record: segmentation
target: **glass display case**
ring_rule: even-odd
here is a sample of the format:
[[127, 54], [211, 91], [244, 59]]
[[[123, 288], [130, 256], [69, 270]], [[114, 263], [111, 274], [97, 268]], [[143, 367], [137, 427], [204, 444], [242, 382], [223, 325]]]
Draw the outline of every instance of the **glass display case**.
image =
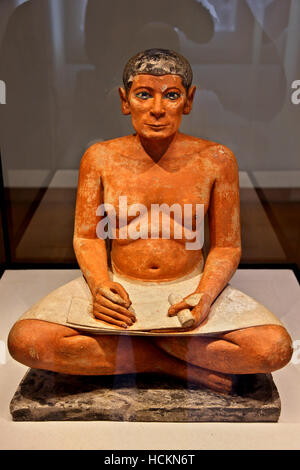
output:
[[[232, 150], [238, 161], [241, 215], [242, 256], [237, 271], [238, 257], [233, 270], [216, 256], [215, 274], [207, 277], [214, 282], [227, 271], [228, 276], [205, 311], [208, 316], [220, 300], [227, 304], [227, 316], [219, 312], [225, 323], [233, 312], [241, 316], [240, 326], [208, 330], [202, 341], [228, 343], [220, 334], [239, 332], [243, 335], [247, 329], [265, 327], [266, 332], [240, 344], [229, 338], [229, 343], [248, 365], [246, 352], [263, 361], [273, 355], [280, 362], [284, 356], [283, 339], [275, 333], [284, 325], [290, 334], [286, 367], [271, 366], [261, 373], [228, 370], [231, 394], [236, 375], [243, 376], [247, 388], [248, 374], [263, 379], [250, 398], [244, 393], [244, 412], [238, 400], [222, 398], [223, 388], [211, 387], [219, 397], [212, 396], [212, 408], [208, 410], [207, 401], [193, 398], [200, 406], [197, 411], [189, 397], [201, 391], [192, 384], [191, 369], [203, 369], [209, 378], [215, 364], [215, 356], [207, 367], [200, 362], [205, 355], [194, 346], [181, 356], [165, 348], [165, 354], [181, 362], [185, 375], [174, 399], [174, 421], [222, 421], [225, 409], [233, 412], [236, 421], [264, 421], [289, 423], [291, 432], [281, 427], [275, 440], [274, 427], [264, 428], [264, 434], [256, 433], [251, 442], [249, 428], [239, 428], [237, 444], [236, 429], [217, 427], [210, 433], [198, 426], [196, 433], [183, 425], [177, 435], [177, 446], [198, 447], [200, 439], [211, 449], [218, 445], [213, 439], [238, 446], [275, 446], [280, 438], [285, 447], [296, 446], [300, 423], [299, 382], [300, 346], [299, 310], [300, 224], [300, 133], [300, 0], [73, 0], [0, 0], [0, 295], [1, 299], [0, 336], [1, 396], [5, 418], [0, 417], [1, 445], [13, 448], [48, 447], [75, 447], [82, 437], [82, 429], [68, 426], [70, 441], [60, 439], [60, 427], [43, 428], [37, 440], [32, 426], [24, 436], [23, 428], [11, 427], [11, 420], [35, 421], [86, 419], [137, 421], [135, 404], [140, 400], [145, 409], [144, 421], [165, 421], [159, 407], [167, 409], [174, 396], [168, 373], [181, 367], [166, 366], [161, 403], [154, 395], [152, 407], [152, 387], [160, 391], [161, 383], [143, 382], [144, 365], [137, 367], [138, 359], [158, 364], [157, 368], [146, 370], [158, 376], [162, 368], [145, 347], [133, 348], [153, 327], [128, 334], [97, 330], [99, 320], [106, 321], [103, 311], [90, 318], [100, 297], [111, 304], [119, 296], [116, 289], [112, 297], [104, 297], [117, 283], [99, 276], [92, 291], [87, 275], [93, 262], [80, 272], [73, 246], [74, 219], [80, 161], [86, 150], [94, 144], [124, 136], [134, 133], [130, 117], [122, 115], [118, 90], [122, 83], [122, 73], [127, 60], [138, 52], [151, 48], [173, 49], [186, 57], [191, 65], [196, 92], [191, 113], [183, 116], [180, 130], [185, 134], [221, 144]], [[83, 368], [74, 369], [72, 353], [66, 348], [61, 362], [70, 368], [57, 367], [56, 347], [63, 328], [82, 329], [81, 340], [88, 342], [101, 333], [115, 342], [107, 381], [95, 355], [96, 367], [86, 374], [92, 358], [87, 347], [79, 348], [78, 359]], [[227, 241], [220, 248], [239, 248], [238, 213], [238, 188], [236, 171], [231, 188], [236, 218], [220, 204], [218, 220], [225, 222], [218, 238]], [[87, 426], [82, 447], [113, 446], [145, 445], [142, 425], [121, 441], [114, 427], [98, 445], [98, 436]], [[214, 177], [197, 186], [197, 191], [207, 194], [208, 206], [215, 195], [214, 165], [204, 169]], [[165, 432], [149, 434], [148, 444], [160, 449], [162, 435], [169, 446], [172, 435]], [[253, 319], [250, 306], [276, 314], [276, 321]], [[18, 319], [41, 323], [38, 327], [28, 327], [18, 336]], [[94, 395], [90, 401], [72, 399], [73, 390]], [[204, 259], [209, 251], [209, 227], [206, 219], [204, 238]], [[170, 249], [169, 261], [180, 271], [179, 257]], [[158, 296], [156, 313], [160, 320], [165, 307]], [[45, 353], [48, 367], [37, 367], [41, 351]], [[134, 287], [143, 309], [147, 295]], [[176, 177], [170, 176], [169, 192], [175, 195]], [[274, 336], [266, 330], [274, 326], [275, 349], [266, 350]], [[58, 331], [53, 342], [47, 330], [50, 323]], [[232, 367], [235, 362], [220, 352], [220, 360]], [[12, 397], [27, 365], [30, 372]], [[178, 303], [162, 292], [170, 310]], [[99, 402], [98, 389], [106, 387], [104, 402]], [[185, 361], [197, 349], [199, 362]], [[115, 328], [133, 326], [129, 322], [121, 325], [113, 315]], [[161, 264], [168, 265], [168, 259], [157, 249]], [[269, 393], [257, 399], [259, 387]], [[97, 259], [90, 244], [89, 260]], [[124, 170], [122, 182], [127, 191], [127, 176]], [[237, 244], [230, 243], [230, 233], [236, 235]], [[174, 314], [179, 332], [184, 326]], [[128, 268], [133, 258], [130, 253], [125, 260]], [[22, 362], [21, 348], [30, 360]], [[147, 266], [156, 273], [158, 262]], [[152, 187], [147, 178], [141, 189]], [[98, 179], [93, 188], [94, 194], [99, 190]], [[34, 347], [25, 342], [37, 338]], [[82, 322], [83, 299], [86, 317]], [[28, 404], [33, 389], [36, 397]], [[160, 347], [157, 337], [151, 345]], [[6, 346], [9, 336], [11, 357]], [[126, 392], [131, 400], [122, 402]], [[211, 223], [211, 234], [218, 231]], [[83, 201], [78, 212], [84, 213]], [[108, 252], [113, 241], [107, 240]], [[111, 402], [115, 403], [113, 419]], [[251, 321], [243, 324], [247, 315]], [[81, 236], [77, 234], [80, 249]]]
[[2, 261], [7, 265], [76, 265], [72, 244], [73, 222], [79, 161], [86, 148], [94, 142], [132, 133], [130, 119], [121, 115], [117, 88], [120, 84], [124, 61], [138, 50], [154, 47], [164, 47], [180, 51], [192, 64], [197, 92], [193, 111], [182, 123], [183, 132], [223, 143], [234, 151], [238, 159], [240, 174], [243, 250], [242, 265], [265, 264], [299, 266], [299, 224], [296, 217], [299, 212], [299, 152], [300, 142], [298, 130], [300, 106], [292, 102], [293, 82], [300, 77], [299, 51], [300, 37], [299, 29], [300, 9], [298, 0], [276, 1], [236, 1], [164, 1], [163, 5], [153, 0], [150, 9], [147, 0], [132, 1], [129, 9], [126, 2], [90, 0], [5, 1], [1, 1], [0, 43], [0, 79], [6, 83], [6, 105], [0, 105], [0, 139], [5, 207], [3, 215], [9, 238]]

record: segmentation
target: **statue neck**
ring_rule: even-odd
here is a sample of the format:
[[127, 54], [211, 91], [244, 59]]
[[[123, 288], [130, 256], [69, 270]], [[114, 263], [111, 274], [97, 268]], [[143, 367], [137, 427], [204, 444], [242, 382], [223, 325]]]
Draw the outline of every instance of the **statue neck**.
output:
[[144, 150], [150, 157], [154, 162], [158, 162], [162, 157], [170, 152], [177, 138], [178, 133], [164, 139], [148, 139], [143, 137], [139, 135], [137, 137], [142, 146]]

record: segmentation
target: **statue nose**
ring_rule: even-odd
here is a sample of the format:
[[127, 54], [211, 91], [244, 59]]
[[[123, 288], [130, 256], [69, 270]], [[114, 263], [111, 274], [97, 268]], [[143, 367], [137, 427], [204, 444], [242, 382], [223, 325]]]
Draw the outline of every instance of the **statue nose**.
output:
[[163, 105], [162, 99], [159, 97], [155, 97], [153, 101], [153, 106], [151, 110], [151, 114], [157, 118], [164, 116], [165, 112]]

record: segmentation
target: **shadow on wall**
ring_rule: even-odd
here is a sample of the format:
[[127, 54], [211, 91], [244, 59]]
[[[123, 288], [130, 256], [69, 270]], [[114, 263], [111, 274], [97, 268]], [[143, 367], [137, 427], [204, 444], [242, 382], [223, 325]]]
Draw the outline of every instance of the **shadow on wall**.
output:
[[[246, 2], [232, 2], [237, 5], [234, 27], [229, 31], [215, 28], [215, 21], [210, 13], [198, 0], [150, 0], [133, 0], [129, 1], [111, 0], [88, 0], [85, 13], [84, 32], [86, 64], [66, 64], [64, 56], [59, 69], [55, 66], [54, 27], [60, 22], [50, 15], [52, 0], [29, 0], [17, 8], [9, 19], [0, 52], [0, 78], [7, 83], [7, 103], [4, 112], [1, 108], [1, 141], [4, 158], [11, 168], [38, 168], [77, 167], [83, 150], [94, 140], [108, 139], [132, 132], [130, 119], [121, 115], [117, 89], [121, 82], [123, 68], [129, 57], [141, 50], [152, 47], [160, 47], [174, 49], [185, 54], [196, 71], [199, 66], [202, 87], [212, 92], [222, 108], [246, 119], [269, 120], [280, 110], [285, 97], [286, 83], [279, 55], [272, 39], [263, 31]], [[83, 0], [59, 0], [61, 18], [66, 18], [70, 11]], [[73, 89], [65, 78], [67, 67], [72, 67]], [[277, 34], [287, 25], [283, 22], [277, 25]], [[255, 38], [259, 38], [259, 51], [255, 50]], [[187, 123], [198, 120], [198, 115], [187, 119]], [[219, 2], [210, 1], [215, 7], [217, 15]], [[204, 135], [198, 125], [197, 135]], [[58, 73], [64, 80], [57, 80]]]
[[[73, 115], [76, 121], [74, 127], [84, 133], [88, 141], [100, 137], [106, 139], [128, 134], [132, 132], [130, 118], [121, 116], [118, 88], [122, 83], [122, 77], [124, 66], [128, 59], [139, 51], [154, 47], [170, 49], [180, 51], [179, 37], [176, 28], [184, 31], [189, 38], [197, 44], [202, 44], [210, 41], [214, 33], [214, 25], [210, 13], [201, 5], [192, 0], [180, 0], [175, 4], [173, 0], [152, 0], [150, 8], [148, 1], [135, 0], [122, 2], [115, 0], [108, 2], [100, 2], [96, 0], [88, 0], [85, 19], [85, 47], [87, 56], [94, 69], [80, 71], [77, 76]], [[105, 18], [100, 29], [99, 20]]]

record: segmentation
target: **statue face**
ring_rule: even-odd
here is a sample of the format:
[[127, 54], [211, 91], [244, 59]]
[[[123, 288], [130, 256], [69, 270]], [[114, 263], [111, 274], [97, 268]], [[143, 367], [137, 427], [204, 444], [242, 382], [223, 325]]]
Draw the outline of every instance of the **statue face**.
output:
[[188, 114], [190, 111], [194, 93], [194, 86], [190, 89], [188, 95], [182, 83], [181, 76], [168, 74], [170, 75], [157, 76], [146, 74], [142, 74], [134, 77], [132, 85], [127, 97], [124, 89], [120, 89], [120, 93], [122, 104], [122, 109], [124, 114], [131, 114], [132, 124], [138, 135], [145, 138], [158, 139], [162, 139], [170, 137], [178, 131], [181, 122], [182, 114]]

